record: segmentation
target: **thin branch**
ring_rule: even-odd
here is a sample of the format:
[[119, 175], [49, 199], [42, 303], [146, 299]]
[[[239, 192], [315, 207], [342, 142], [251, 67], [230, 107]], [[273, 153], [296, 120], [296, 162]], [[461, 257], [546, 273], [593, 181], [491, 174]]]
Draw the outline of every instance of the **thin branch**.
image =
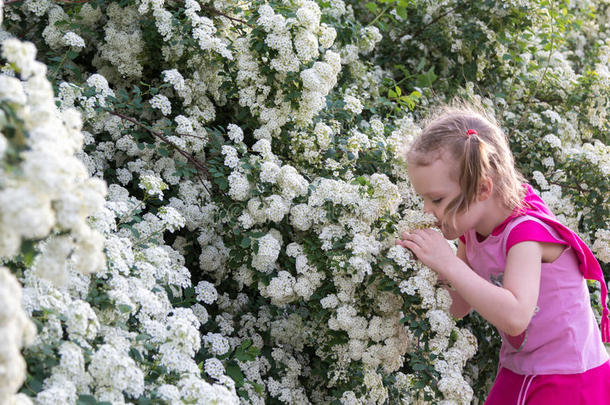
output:
[[[124, 120], [128, 121], [146, 130], [154, 136], [166, 143], [183, 156], [201, 172], [202, 172], [210, 182], [213, 179], [210, 173], [206, 167], [189, 153], [183, 150], [160, 133], [153, 131], [152, 129], [133, 118], [107, 108], [103, 108], [103, 110], [109, 113], [117, 116]], [[210, 196], [212, 195], [210, 191], [205, 184], [206, 183], [201, 182]]]
[[389, 11], [390, 6], [387, 6], [383, 11], [374, 18], [374, 20], [373, 20], [367, 24], [367, 26], [371, 26], [372, 25], [387, 12], [388, 9]]
[[233, 17], [230, 16], [214, 8], [207, 6], [200, 6], [205, 10], [210, 12], [213, 14], [221, 16], [226, 18], [232, 21], [240, 23], [246, 25], [250, 26], [249, 25], [246, 21]]
[[566, 183], [554, 181], [547, 180], [549, 184], [557, 185], [563, 188], [567, 188], [578, 191], [579, 193], [584, 194], [588, 193], [589, 191], [584, 189], [577, 183]]

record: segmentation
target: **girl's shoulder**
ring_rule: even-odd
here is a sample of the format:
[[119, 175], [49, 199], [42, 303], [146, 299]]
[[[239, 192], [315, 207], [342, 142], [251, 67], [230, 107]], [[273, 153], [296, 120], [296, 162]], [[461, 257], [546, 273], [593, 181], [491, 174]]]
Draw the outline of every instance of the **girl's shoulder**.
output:
[[526, 215], [512, 220], [517, 223], [507, 229], [508, 233], [506, 236], [505, 253], [508, 253], [511, 247], [518, 243], [526, 241], [532, 241], [568, 245], [553, 229], [552, 227], [540, 220], [530, 216]]

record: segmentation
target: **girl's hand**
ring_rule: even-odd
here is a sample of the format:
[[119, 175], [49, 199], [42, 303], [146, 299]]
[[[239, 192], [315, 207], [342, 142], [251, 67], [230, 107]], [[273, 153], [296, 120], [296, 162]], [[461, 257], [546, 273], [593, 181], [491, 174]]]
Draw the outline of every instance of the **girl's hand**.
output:
[[415, 230], [410, 233], [405, 232], [402, 236], [402, 240], [397, 241], [396, 243], [411, 250], [421, 262], [439, 274], [441, 278], [446, 279], [443, 270], [448, 268], [450, 263], [454, 260], [456, 260], [456, 256], [449, 244], [445, 239], [440, 232], [430, 229]]

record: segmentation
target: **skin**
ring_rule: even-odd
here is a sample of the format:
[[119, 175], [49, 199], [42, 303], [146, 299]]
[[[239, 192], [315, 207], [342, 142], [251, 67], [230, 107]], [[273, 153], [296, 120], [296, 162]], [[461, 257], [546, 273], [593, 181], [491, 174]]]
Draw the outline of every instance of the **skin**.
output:
[[542, 262], [552, 262], [562, 253], [563, 247], [557, 244], [526, 241], [513, 245], [508, 252], [502, 287], [492, 284], [475, 273], [467, 262], [464, 245], [459, 241], [456, 255], [446, 240], [457, 238], [472, 228], [485, 238], [512, 213], [512, 209], [503, 206], [493, 187], [493, 181], [489, 178], [484, 179], [475, 200], [466, 212], [458, 214], [453, 227], [450, 218], [445, 218], [445, 207], [462, 192], [454, 175], [459, 168], [450, 156], [444, 153], [428, 166], [415, 165], [408, 159], [410, 181], [417, 193], [423, 198], [425, 211], [433, 214], [437, 219], [442, 233], [432, 229], [423, 229], [404, 234], [396, 243], [411, 250], [421, 262], [436, 272], [441, 280], [448, 282], [455, 289], [450, 291], [453, 301], [451, 312], [455, 317], [462, 317], [473, 309], [499, 329], [509, 335], [519, 335], [526, 329], [534, 313], [538, 298]]

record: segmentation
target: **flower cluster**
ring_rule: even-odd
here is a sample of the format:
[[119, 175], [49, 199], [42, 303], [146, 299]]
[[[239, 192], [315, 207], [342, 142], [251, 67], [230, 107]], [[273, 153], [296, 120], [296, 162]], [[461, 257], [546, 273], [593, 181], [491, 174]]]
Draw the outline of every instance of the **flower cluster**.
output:
[[0, 135], [4, 145], [0, 158], [3, 164], [0, 186], [0, 204], [2, 208], [0, 216], [0, 258], [12, 259], [20, 252], [23, 242], [30, 240], [44, 240], [38, 247], [41, 253], [36, 266], [39, 275], [60, 282], [66, 281], [66, 262], [82, 273], [92, 273], [104, 267], [103, 240], [101, 234], [90, 227], [86, 218], [103, 205], [106, 189], [105, 182], [88, 176], [85, 166], [76, 155], [83, 146], [82, 124], [80, 114], [71, 108], [60, 112], [55, 104], [51, 83], [45, 78], [46, 66], [34, 60], [36, 50], [33, 44], [21, 42], [15, 39], [7, 39], [2, 44], [2, 56], [15, 67], [14, 74], [20, 74], [21, 80], [6, 74], [0, 75], [0, 104], [14, 115], [15, 124], [3, 120], [8, 125], [17, 125], [16, 134], [8, 138]]

